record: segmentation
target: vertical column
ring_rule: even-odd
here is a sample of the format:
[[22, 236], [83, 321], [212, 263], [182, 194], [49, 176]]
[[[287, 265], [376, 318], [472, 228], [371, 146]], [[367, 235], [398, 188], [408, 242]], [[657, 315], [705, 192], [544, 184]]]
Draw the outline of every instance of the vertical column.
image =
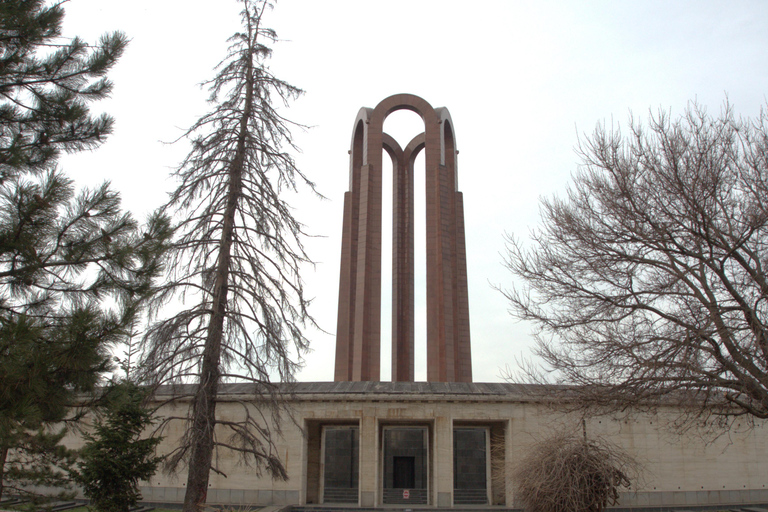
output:
[[[504, 441], [505, 443], [505, 471], [507, 471], [507, 475], [509, 475], [511, 465], [511, 461], [515, 460], [513, 457], [513, 435], [512, 431], [513, 421], [514, 420], [510, 419], [506, 421]], [[506, 500], [505, 505], [507, 507], [514, 507], [515, 500], [513, 483], [511, 478], [507, 477], [505, 480], [505, 496]]]
[[334, 379], [338, 381], [349, 381], [353, 379], [353, 367], [361, 364], [361, 354], [354, 351], [354, 324], [359, 301], [356, 294], [358, 274], [358, 236], [360, 228], [360, 187], [362, 168], [365, 155], [364, 147], [365, 129], [363, 120], [366, 109], [362, 109], [355, 122], [350, 157], [349, 191], [344, 196], [344, 214], [342, 236], [342, 245], [337, 328], [336, 361]]
[[360, 470], [359, 480], [360, 486], [360, 507], [373, 507], [379, 505], [381, 501], [378, 495], [380, 475], [379, 470], [379, 453], [378, 426], [374, 411], [364, 411], [360, 424], [360, 462], [359, 466]]
[[[414, 381], [414, 227], [413, 172], [406, 153], [392, 151], [393, 168], [393, 215], [392, 274], [392, 381]], [[390, 141], [391, 146], [396, 146], [396, 142]]]
[[455, 272], [456, 249], [454, 195], [450, 173], [446, 166], [438, 165], [427, 176], [427, 254], [428, 358], [428, 381], [451, 382], [458, 380], [455, 371], [457, 361], [456, 331], [457, 299], [456, 286], [458, 278]]
[[443, 278], [443, 256], [441, 229], [442, 220], [441, 209], [442, 202], [440, 193], [442, 150], [440, 123], [433, 111], [429, 117], [425, 117], [425, 176], [426, 208], [426, 234], [427, 326], [427, 380], [433, 382], [444, 382], [448, 381], [444, 371], [446, 362], [445, 341], [445, 303], [444, 299], [445, 285]]
[[443, 312], [441, 316], [443, 338], [440, 344], [443, 354], [441, 358], [441, 381], [450, 382], [456, 381], [455, 369], [456, 361], [456, 335], [455, 331], [456, 303], [455, 299], [456, 283], [454, 271], [456, 254], [455, 231], [454, 184], [452, 168], [440, 165], [439, 194], [440, 202], [438, 211], [440, 216], [439, 229], [440, 240], [439, 265], [441, 283], [442, 287], [440, 296], [441, 306]]
[[[471, 382], [471, 363], [466, 266], [466, 251], [464, 235], [463, 206], [461, 195], [457, 190], [457, 173], [455, 143], [451, 124], [446, 109], [438, 109], [441, 115], [439, 137], [441, 161], [437, 165], [427, 167], [427, 229], [428, 265], [427, 274], [429, 323], [428, 332], [428, 381], [454, 382], [458, 381]], [[427, 149], [429, 155], [430, 141], [428, 136]]]
[[334, 381], [352, 381], [353, 353], [352, 347], [353, 333], [353, 323], [355, 298], [354, 294], [355, 288], [353, 279], [356, 274], [356, 248], [357, 216], [353, 214], [354, 197], [352, 192], [346, 192], [344, 196], [344, 211], [342, 235], [342, 245], [338, 311], [337, 316], [337, 331], [335, 369], [334, 376]]
[[440, 298], [442, 287], [439, 281], [439, 236], [437, 227], [439, 220], [437, 207], [439, 203], [438, 188], [438, 165], [426, 167], [425, 185], [426, 195], [426, 252], [427, 266], [426, 270], [427, 302], [427, 382], [439, 382], [443, 380], [441, 368], [444, 364], [443, 355], [441, 349], [441, 339], [443, 335], [441, 331], [442, 322], [441, 320], [442, 310]]
[[358, 230], [357, 279], [356, 277], [354, 332], [352, 343], [354, 354], [352, 374], [352, 381], [365, 381], [380, 380], [380, 329], [381, 307], [381, 208], [382, 193], [381, 169], [369, 164], [361, 167], [359, 219]]
[[319, 496], [320, 484], [319, 477], [320, 473], [321, 437], [321, 427], [319, 422], [305, 420], [304, 425], [304, 430], [306, 434], [302, 452], [302, 471], [301, 480], [303, 483], [300, 496], [300, 504], [319, 503]]
[[456, 256], [455, 260], [456, 266], [455, 270], [456, 280], [456, 306], [455, 331], [457, 336], [456, 353], [456, 363], [455, 374], [457, 382], [472, 382], [472, 372], [470, 338], [470, 325], [468, 301], [468, 286], [465, 233], [463, 201], [463, 196], [462, 192], [455, 192], [456, 216]]
[[434, 436], [435, 434], [434, 478], [435, 494], [437, 507], [443, 508], [453, 506], [453, 495], [453, 422], [451, 417], [439, 416], [435, 418]]

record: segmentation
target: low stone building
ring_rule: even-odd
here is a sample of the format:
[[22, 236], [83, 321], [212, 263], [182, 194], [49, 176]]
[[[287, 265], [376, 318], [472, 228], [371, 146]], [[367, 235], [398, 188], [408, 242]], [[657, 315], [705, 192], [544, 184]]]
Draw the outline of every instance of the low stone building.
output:
[[[342, 504], [369, 507], [395, 506], [462, 507], [481, 504], [515, 508], [514, 482], [508, 477], [512, 468], [533, 443], [564, 431], [582, 432], [581, 419], [555, 411], [541, 401], [542, 394], [522, 385], [491, 383], [326, 382], [293, 384], [290, 403], [294, 419], [284, 418], [277, 448], [288, 472], [289, 481], [281, 482], [258, 476], [252, 469], [241, 464], [233, 454], [222, 451], [217, 462], [227, 477], [211, 474], [208, 503], [230, 504]], [[692, 431], [684, 435], [672, 434], [666, 424], [677, 417], [675, 409], [663, 410], [654, 415], [640, 414], [621, 418], [601, 417], [586, 420], [587, 436], [604, 438], [628, 451], [643, 466], [642, 479], [621, 497], [621, 506], [631, 507], [757, 504], [768, 503], [768, 439], [762, 422], [751, 429], [736, 424], [734, 429], [716, 438]], [[175, 477], [159, 473], [142, 487], [144, 501], [183, 502], [185, 474]], [[251, 396], [248, 386], [241, 384], [224, 385], [217, 411], [220, 418], [237, 419]], [[159, 450], [168, 452], [177, 444], [181, 424], [170, 424]], [[158, 415], [178, 416], [188, 404], [164, 405]]]

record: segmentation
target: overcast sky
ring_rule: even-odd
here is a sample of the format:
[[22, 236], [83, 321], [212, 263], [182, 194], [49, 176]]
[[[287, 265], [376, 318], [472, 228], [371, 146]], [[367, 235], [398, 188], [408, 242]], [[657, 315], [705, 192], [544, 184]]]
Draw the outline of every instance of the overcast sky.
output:
[[[464, 192], [474, 381], [500, 381], [500, 368], [530, 354], [530, 326], [510, 318], [505, 300], [492, 285], [509, 286], [513, 281], [502, 265], [505, 231], [525, 239], [538, 222], [538, 198], [561, 193], [579, 162], [573, 146], [599, 123], [626, 126], [630, 111], [640, 119], [661, 108], [678, 116], [693, 99], [716, 115], [727, 97], [738, 114], [754, 117], [765, 103], [768, 74], [768, 3], [760, 1], [548, 2], [417, 0], [282, 0], [266, 18], [266, 26], [274, 28], [283, 41], [276, 45], [270, 66], [276, 75], [307, 91], [287, 113], [292, 120], [313, 127], [306, 132], [294, 132], [303, 154], [297, 155], [298, 166], [314, 180], [327, 202], [305, 197], [292, 198], [298, 216], [317, 237], [308, 242], [309, 253], [319, 264], [304, 276], [311, 296], [316, 297], [313, 313], [326, 332], [311, 332], [312, 350], [298, 379], [308, 381], [332, 381], [343, 198], [348, 186], [348, 151], [354, 118], [361, 107], [372, 107], [394, 93], [411, 93], [451, 112], [459, 151], [459, 189]], [[105, 31], [123, 30], [132, 42], [111, 75], [116, 85], [111, 99], [94, 106], [116, 117], [116, 131], [101, 149], [65, 159], [61, 166], [83, 185], [108, 180], [122, 193], [126, 207], [140, 217], [160, 205], [173, 185], [167, 174], [188, 151], [183, 143], [165, 146], [208, 109], [199, 83], [213, 76], [213, 67], [225, 55], [226, 39], [240, 27], [236, 0], [68, 0], [64, 34], [94, 41]], [[405, 145], [421, 129], [416, 114], [400, 111], [389, 117], [384, 129]], [[417, 288], [416, 380], [425, 379], [424, 292]], [[389, 380], [389, 280], [384, 277], [382, 380]], [[417, 218], [417, 278], [423, 277], [423, 215]], [[389, 227], [385, 223], [384, 275], [389, 267]]]

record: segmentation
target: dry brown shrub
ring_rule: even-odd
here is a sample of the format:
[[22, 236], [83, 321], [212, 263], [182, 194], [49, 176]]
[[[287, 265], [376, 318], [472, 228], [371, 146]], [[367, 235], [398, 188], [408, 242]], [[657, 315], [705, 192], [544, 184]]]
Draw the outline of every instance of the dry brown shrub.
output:
[[637, 462], [619, 448], [604, 441], [589, 440], [572, 434], [563, 434], [548, 438], [534, 445], [530, 451], [513, 469], [512, 475], [516, 490], [516, 498], [522, 502], [526, 512], [600, 512], [610, 505], [615, 505], [618, 501], [620, 488], [629, 489], [632, 481], [640, 474]]

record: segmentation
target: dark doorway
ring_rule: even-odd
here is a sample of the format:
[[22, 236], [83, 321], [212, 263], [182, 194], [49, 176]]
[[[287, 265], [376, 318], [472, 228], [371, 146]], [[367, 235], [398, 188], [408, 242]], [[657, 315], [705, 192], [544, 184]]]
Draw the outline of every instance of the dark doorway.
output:
[[395, 456], [393, 459], [394, 472], [393, 477], [393, 487], [399, 489], [411, 489], [415, 487], [415, 457], [410, 456]]
[[487, 427], [460, 427], [453, 430], [454, 465], [454, 505], [479, 505], [488, 503], [487, 480]]
[[423, 505], [429, 504], [428, 473], [428, 428], [423, 426], [391, 426], [383, 428], [383, 504], [400, 504]]
[[358, 503], [359, 443], [359, 429], [355, 427], [338, 426], [338, 427], [327, 426], [324, 430], [324, 447], [325, 457], [324, 461], [323, 496], [323, 503]]

